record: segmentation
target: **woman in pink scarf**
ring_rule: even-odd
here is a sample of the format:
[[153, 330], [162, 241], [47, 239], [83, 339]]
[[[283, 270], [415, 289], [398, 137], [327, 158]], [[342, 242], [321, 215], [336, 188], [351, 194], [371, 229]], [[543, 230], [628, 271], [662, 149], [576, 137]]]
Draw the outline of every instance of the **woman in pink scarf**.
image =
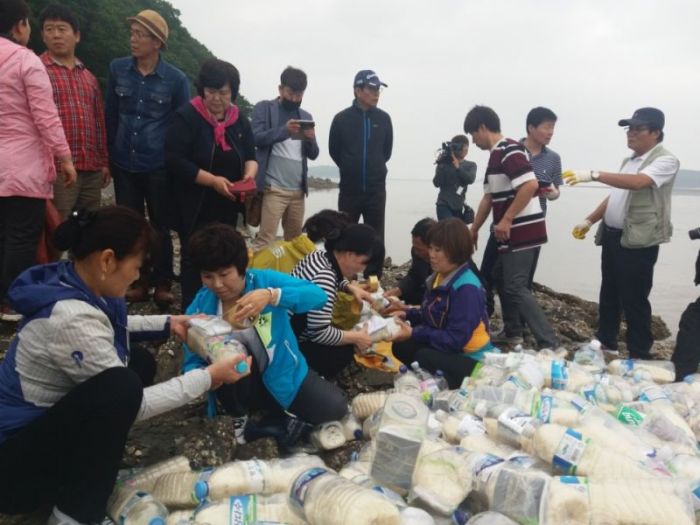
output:
[[167, 167], [174, 180], [175, 203], [179, 216], [178, 229], [182, 246], [181, 263], [182, 307], [184, 311], [201, 285], [199, 273], [194, 270], [190, 262], [187, 247], [190, 236], [207, 224], [217, 222], [236, 226], [239, 213], [244, 214], [244, 206], [231, 191], [232, 184], [237, 181], [254, 179], [258, 167], [255, 158], [255, 145], [250, 123], [234, 103], [239, 91], [240, 77], [236, 68], [230, 63], [216, 59], [208, 59], [202, 66], [195, 84], [199, 95], [178, 109], [174, 114], [166, 137], [165, 154]]

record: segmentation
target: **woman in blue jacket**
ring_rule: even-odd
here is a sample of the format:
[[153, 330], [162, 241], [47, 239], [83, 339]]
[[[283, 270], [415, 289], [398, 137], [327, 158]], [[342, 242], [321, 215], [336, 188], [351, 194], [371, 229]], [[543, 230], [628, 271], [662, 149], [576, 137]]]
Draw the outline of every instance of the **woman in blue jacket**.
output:
[[473, 252], [473, 244], [468, 227], [458, 218], [449, 218], [439, 222], [430, 228], [427, 235], [430, 262], [433, 273], [426, 281], [426, 291], [420, 307], [409, 308], [399, 315], [409, 321], [410, 325], [404, 324], [400, 333], [394, 340], [393, 354], [405, 363], [419, 362], [422, 367], [433, 373], [439, 369], [443, 371], [450, 389], [458, 388], [464, 377], [471, 374], [486, 352], [495, 350], [490, 340], [484, 290], [478, 277], [470, 267], [470, 259]]
[[[270, 270], [247, 269], [248, 257], [245, 242], [240, 234], [231, 226], [217, 223], [206, 226], [191, 236], [189, 248], [193, 264], [199, 271], [204, 285], [187, 309], [187, 313], [223, 314], [236, 307], [238, 321], [257, 317], [254, 327], [264, 350], [262, 355], [251, 351], [253, 362], [251, 375], [239, 382], [236, 388], [223, 388], [216, 391], [216, 397], [227, 413], [233, 416], [237, 442], [243, 442], [248, 413], [251, 408], [271, 409], [279, 414], [283, 410], [306, 423], [315, 424], [341, 419], [347, 413], [347, 402], [343, 393], [338, 387], [326, 381], [308, 367], [291, 327], [288, 312], [302, 313], [319, 308], [326, 302], [326, 294], [315, 284]], [[184, 371], [205, 366], [205, 361], [185, 347]], [[283, 420], [290, 432], [299, 427], [295, 419]]]

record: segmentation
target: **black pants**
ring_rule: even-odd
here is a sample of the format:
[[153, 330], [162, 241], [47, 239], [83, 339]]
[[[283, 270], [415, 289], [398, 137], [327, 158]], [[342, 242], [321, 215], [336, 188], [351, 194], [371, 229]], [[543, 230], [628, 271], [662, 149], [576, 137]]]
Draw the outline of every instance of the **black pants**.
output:
[[401, 361], [409, 367], [412, 361], [417, 361], [421, 367], [434, 374], [438, 369], [442, 371], [448, 383], [450, 389], [454, 389], [459, 388], [464, 378], [470, 375], [477, 363], [478, 362], [461, 353], [445, 353], [410, 339], [399, 343], [394, 343], [392, 349], [393, 354]]
[[112, 174], [114, 182], [116, 203], [130, 208], [145, 216], [146, 209], [151, 224], [158, 233], [159, 240], [158, 244], [159, 249], [155, 256], [153, 263], [153, 269], [149, 284], [158, 285], [170, 282], [173, 277], [173, 251], [170, 231], [173, 227], [173, 195], [171, 183], [166, 170], [158, 170], [150, 172], [136, 173], [126, 171], [116, 166], [112, 166]]
[[341, 371], [353, 361], [354, 353], [354, 349], [353, 345], [330, 346], [308, 341], [300, 341], [299, 346], [307, 361], [309, 367], [325, 378], [332, 379]]
[[385, 220], [386, 191], [376, 192], [355, 193], [351, 194], [340, 191], [338, 198], [338, 210], [347, 213], [353, 222], [358, 223], [362, 216], [364, 224], [372, 226], [375, 229], [383, 244], [384, 240]]
[[0, 197], [0, 302], [5, 302], [8, 288], [19, 274], [36, 263], [36, 257], [39, 239], [44, 227], [46, 202], [44, 199], [20, 197]]
[[653, 283], [653, 273], [659, 250], [658, 246], [635, 249], [624, 248], [620, 243], [622, 231], [613, 230], [603, 225], [601, 268], [602, 278], [599, 301], [599, 326], [596, 336], [602, 344], [611, 349], [617, 349], [617, 342], [621, 319], [623, 312], [627, 323], [626, 342], [630, 358], [647, 358], [653, 342], [651, 330], [651, 306], [648, 299]]
[[[313, 370], [309, 369], [308, 373], [303, 381], [295, 398], [287, 410], [302, 420], [313, 425], [341, 419], [347, 413], [347, 400], [343, 391], [338, 387], [322, 378]], [[216, 396], [228, 414], [236, 417], [247, 415], [251, 409], [264, 410], [275, 412], [282, 412], [282, 408], [267, 390], [263, 383], [257, 366], [253, 366], [250, 375], [234, 384], [224, 385], [216, 391]]]
[[112, 491], [128, 434], [140, 407], [143, 393], [142, 382], [135, 371], [123, 367], [107, 369], [77, 386], [39, 417], [0, 445], [0, 512], [13, 514], [31, 512], [45, 505], [55, 505], [63, 512], [81, 522], [98, 522], [104, 518], [107, 501]]
[[671, 359], [675, 365], [676, 369], [676, 381], [682, 381], [685, 376], [697, 372], [700, 361], [700, 296], [695, 302], [690, 303], [682, 315], [679, 324], [679, 330], [673, 355]]
[[481, 280], [486, 292], [486, 304], [488, 316], [491, 317], [495, 310], [495, 277], [494, 272], [498, 256], [497, 242], [493, 233], [490, 233], [484, 252], [480, 269]]

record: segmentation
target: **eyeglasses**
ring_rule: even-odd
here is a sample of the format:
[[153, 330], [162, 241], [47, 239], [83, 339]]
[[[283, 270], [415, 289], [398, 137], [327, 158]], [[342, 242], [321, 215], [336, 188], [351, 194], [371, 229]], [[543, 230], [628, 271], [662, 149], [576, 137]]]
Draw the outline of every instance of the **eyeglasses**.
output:
[[634, 126], [626, 126], [625, 130], [627, 134], [636, 134], [641, 133], [645, 131], [649, 131], [651, 129], [647, 126], [636, 125]]
[[205, 87], [203, 91], [205, 95], [210, 98], [214, 98], [216, 97], [227, 100], [231, 98], [232, 93], [230, 88], [223, 88], [219, 89], [209, 88]]
[[150, 33], [146, 33], [136, 30], [131, 30], [130, 33], [130, 38], [133, 38], [137, 40], [143, 40], [149, 38], [155, 38]]

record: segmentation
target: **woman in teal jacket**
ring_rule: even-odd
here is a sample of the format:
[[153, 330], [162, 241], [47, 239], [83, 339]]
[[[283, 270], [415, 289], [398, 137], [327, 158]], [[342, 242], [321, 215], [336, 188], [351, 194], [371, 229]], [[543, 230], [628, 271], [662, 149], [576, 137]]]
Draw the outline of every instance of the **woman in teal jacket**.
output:
[[[210, 416], [215, 412], [215, 399], [219, 401], [227, 413], [233, 416], [237, 442], [243, 442], [248, 412], [253, 408], [270, 410], [279, 414], [283, 411], [306, 423], [315, 424], [342, 419], [347, 411], [347, 402], [343, 391], [309, 369], [291, 327], [288, 312], [301, 313], [322, 307], [327, 299], [325, 292], [315, 284], [270, 270], [247, 269], [248, 257], [244, 240], [232, 226], [217, 223], [205, 227], [191, 236], [189, 248], [193, 264], [199, 271], [204, 285], [187, 309], [188, 314], [202, 313], [219, 316], [235, 307], [237, 319], [257, 318], [248, 347], [254, 361], [250, 376], [237, 383], [235, 388], [221, 388], [210, 395]], [[184, 371], [205, 366], [206, 362], [185, 346]], [[283, 419], [283, 425], [290, 425], [289, 420]]]

